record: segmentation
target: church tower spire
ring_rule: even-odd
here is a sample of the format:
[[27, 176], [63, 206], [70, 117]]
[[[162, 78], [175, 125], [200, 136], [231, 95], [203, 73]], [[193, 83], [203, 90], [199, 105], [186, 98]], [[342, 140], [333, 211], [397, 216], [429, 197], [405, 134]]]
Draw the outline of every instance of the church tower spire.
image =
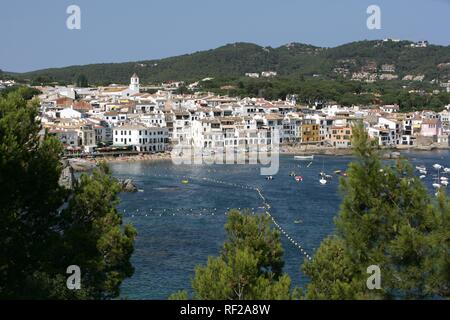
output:
[[130, 91], [131, 91], [135, 93], [139, 93], [140, 88], [139, 79], [139, 78], [136, 73], [134, 73], [131, 78], [129, 87]]

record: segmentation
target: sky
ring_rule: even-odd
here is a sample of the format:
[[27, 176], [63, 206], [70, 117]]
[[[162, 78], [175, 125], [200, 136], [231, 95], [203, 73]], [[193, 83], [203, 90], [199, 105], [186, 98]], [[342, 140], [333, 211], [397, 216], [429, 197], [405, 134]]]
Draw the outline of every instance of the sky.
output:
[[[119, 62], [156, 59], [211, 49], [233, 42], [250, 42], [265, 46], [277, 47], [290, 42], [306, 43], [326, 47], [332, 47], [357, 40], [393, 38], [416, 41], [427, 40], [432, 44], [450, 45], [450, 0], [220, 0], [129, 0], [125, 1], [111, 0], [0, 0], [0, 69], [5, 71], [22, 72], [54, 67], [94, 63]], [[381, 30], [369, 30], [366, 22], [369, 16], [366, 9], [371, 5], [379, 5], [381, 12]], [[66, 22], [70, 15], [66, 11], [69, 5], [78, 5], [81, 11], [80, 30], [67, 29]]]

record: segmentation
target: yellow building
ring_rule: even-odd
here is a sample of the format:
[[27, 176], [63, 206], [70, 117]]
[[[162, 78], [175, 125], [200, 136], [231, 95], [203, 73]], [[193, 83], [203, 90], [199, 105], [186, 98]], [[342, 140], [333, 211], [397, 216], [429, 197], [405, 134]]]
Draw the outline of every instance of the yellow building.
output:
[[316, 124], [314, 120], [308, 121], [308, 119], [305, 119], [302, 125], [301, 130], [301, 143], [304, 144], [315, 144], [320, 143], [320, 125]]

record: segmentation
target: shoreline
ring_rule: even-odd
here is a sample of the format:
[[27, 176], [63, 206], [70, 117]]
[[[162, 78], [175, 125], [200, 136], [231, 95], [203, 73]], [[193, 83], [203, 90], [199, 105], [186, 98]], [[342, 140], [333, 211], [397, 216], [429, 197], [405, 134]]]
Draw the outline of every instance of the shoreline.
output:
[[[88, 171], [95, 167], [100, 162], [104, 161], [107, 163], [123, 163], [146, 162], [171, 161], [171, 152], [165, 152], [163, 153], [133, 155], [115, 156], [107, 156], [95, 158], [72, 158], [68, 157], [67, 159], [74, 170], [78, 172]], [[327, 148], [311, 146], [301, 147], [280, 147], [279, 155], [309, 155], [342, 156], [351, 156], [353, 152], [353, 148]], [[434, 152], [444, 150], [450, 150], [450, 147], [435, 146], [421, 147], [408, 147], [385, 148], [381, 148], [378, 150], [386, 152], [386, 158], [397, 158], [403, 152]]]

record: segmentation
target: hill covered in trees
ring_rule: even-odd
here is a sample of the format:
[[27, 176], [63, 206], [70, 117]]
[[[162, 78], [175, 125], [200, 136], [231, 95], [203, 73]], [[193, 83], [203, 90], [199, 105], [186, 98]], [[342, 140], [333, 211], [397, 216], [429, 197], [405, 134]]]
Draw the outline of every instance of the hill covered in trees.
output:
[[214, 49], [164, 59], [133, 62], [96, 64], [47, 69], [14, 75], [15, 78], [45, 83], [51, 82], [68, 83], [76, 83], [81, 75], [85, 76], [91, 84], [127, 83], [131, 74], [137, 71], [142, 83], [153, 83], [172, 80], [195, 81], [206, 77], [231, 78], [241, 77], [246, 73], [272, 70], [277, 72], [279, 76], [295, 79], [302, 79], [306, 77], [319, 77], [327, 79], [350, 78], [352, 73], [366, 71], [382, 73], [382, 65], [393, 65], [395, 69], [394, 73], [401, 79], [407, 75], [423, 75], [425, 80], [436, 79], [446, 81], [450, 78], [450, 46], [429, 45], [425, 47], [415, 47], [413, 43], [408, 41], [359, 41], [332, 48], [324, 48], [298, 43], [291, 43], [277, 48], [265, 47], [249, 43], [238, 43], [230, 44]]

